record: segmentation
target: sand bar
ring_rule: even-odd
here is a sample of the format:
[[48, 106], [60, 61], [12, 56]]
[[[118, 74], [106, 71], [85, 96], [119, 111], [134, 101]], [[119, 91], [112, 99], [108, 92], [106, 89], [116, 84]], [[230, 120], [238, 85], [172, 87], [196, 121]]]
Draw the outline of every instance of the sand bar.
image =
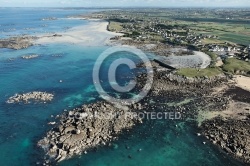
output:
[[38, 35], [39, 39], [35, 41], [35, 44], [39, 44], [60, 43], [65, 43], [78, 44], [90, 46], [95, 46], [108, 44], [110, 38], [116, 36], [120, 36], [124, 34], [112, 32], [107, 31], [108, 22], [104, 21], [93, 21], [87, 25], [81, 26], [76, 27], [72, 28], [65, 32], [57, 33], [56, 36], [46, 35]]

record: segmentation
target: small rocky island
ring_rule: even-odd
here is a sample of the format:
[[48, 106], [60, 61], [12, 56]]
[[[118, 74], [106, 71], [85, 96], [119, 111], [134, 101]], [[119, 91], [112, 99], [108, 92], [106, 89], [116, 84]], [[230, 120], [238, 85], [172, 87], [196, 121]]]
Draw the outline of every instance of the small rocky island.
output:
[[16, 94], [8, 99], [6, 102], [7, 103], [30, 103], [31, 101], [42, 102], [51, 101], [53, 99], [54, 95], [49, 93], [44, 92], [34, 91], [35, 92], [31, 92], [23, 94]]
[[57, 18], [55, 17], [49, 17], [41, 19], [43, 21], [48, 21], [57, 20]]
[[127, 115], [125, 110], [121, 110], [105, 102], [99, 102], [94, 104], [84, 105], [80, 108], [77, 108], [64, 114], [60, 115], [60, 121], [57, 126], [50, 130], [43, 139], [38, 142], [38, 146], [43, 148], [47, 155], [48, 159], [52, 160], [52, 162], [59, 162], [65, 159], [69, 159], [74, 155], [78, 155], [83, 153], [87, 153], [87, 150], [101, 144], [105, 145], [110, 141], [116, 139], [116, 135], [124, 129], [128, 129], [133, 127], [136, 123], [141, 122], [139, 118], [131, 116], [125, 116]]
[[[6, 48], [18, 50], [23, 49], [25, 49], [32, 46], [37, 45], [36, 41], [39, 39], [44, 38], [49, 38], [62, 37], [62, 35], [58, 34], [52, 34], [46, 35], [48, 34], [41, 36], [32, 36], [24, 35], [13, 37], [6, 38], [2, 39], [0, 39], [0, 48]], [[33, 58], [32, 56], [31, 58]]]
[[37, 38], [36, 37], [30, 36], [22, 36], [20, 37], [13, 37], [5, 39], [0, 39], [0, 48], [8, 48], [17, 50], [22, 49], [28, 48], [29, 47], [33, 45], [33, 40]]

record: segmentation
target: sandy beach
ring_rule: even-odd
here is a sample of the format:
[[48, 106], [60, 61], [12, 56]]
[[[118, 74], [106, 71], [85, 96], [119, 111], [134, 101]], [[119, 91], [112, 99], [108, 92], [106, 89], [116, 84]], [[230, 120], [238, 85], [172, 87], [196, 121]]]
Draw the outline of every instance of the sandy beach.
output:
[[235, 77], [234, 75], [234, 81], [236, 82], [236, 86], [248, 91], [250, 91], [250, 77], [248, 77], [240, 75], [236, 75]]
[[216, 117], [220, 117], [219, 116], [223, 118], [231, 118], [240, 120], [244, 120], [246, 118], [245, 114], [246, 116], [249, 112], [250, 104], [241, 102], [231, 101], [228, 106], [228, 108], [222, 111], [199, 111], [198, 117], [197, 118], [198, 126], [199, 126], [206, 120], [210, 120]]
[[44, 35], [38, 35], [39, 39], [35, 40], [35, 44], [40, 44], [59, 43], [63, 43], [80, 44], [84, 45], [91, 46], [103, 45], [108, 44], [110, 38], [115, 36], [119, 36], [124, 35], [120, 33], [116, 33], [107, 31], [108, 22], [102, 21], [94, 21], [87, 25], [81, 26], [80, 26], [72, 28], [65, 32], [57, 33], [56, 35], [58, 36], [53, 36], [50, 34]]

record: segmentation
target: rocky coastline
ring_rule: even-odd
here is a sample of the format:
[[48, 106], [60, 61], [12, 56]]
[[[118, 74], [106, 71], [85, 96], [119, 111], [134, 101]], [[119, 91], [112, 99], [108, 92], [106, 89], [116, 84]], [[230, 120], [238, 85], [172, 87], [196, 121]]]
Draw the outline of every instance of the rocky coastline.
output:
[[[203, 81], [192, 82], [192, 85], [178, 80], [174, 81], [171, 79], [174, 75], [170, 70], [158, 70], [161, 68], [157, 63], [152, 62], [154, 69], [154, 82], [151, 90], [147, 96], [138, 103], [128, 107], [128, 109], [119, 109], [108, 103], [104, 102], [99, 102], [83, 106], [67, 112], [60, 116], [59, 121], [46, 135], [43, 139], [38, 142], [38, 146], [43, 148], [45, 150], [47, 163], [50, 162], [59, 162], [63, 160], [68, 159], [75, 155], [79, 155], [86, 152], [90, 149], [100, 145], [104, 145], [113, 140], [118, 138], [120, 133], [124, 130], [130, 129], [138, 123], [143, 123], [144, 119], [140, 119], [137, 117], [124, 118], [128, 112], [138, 112], [167, 111], [171, 112], [172, 111], [178, 112], [182, 115], [182, 119], [192, 119], [196, 123], [199, 116], [199, 110], [201, 109], [222, 111], [228, 108], [231, 98], [220, 93], [212, 94], [215, 92], [214, 88], [227, 84], [228, 84], [229, 78], [223, 76], [221, 80], [214, 77], [213, 81]], [[138, 83], [137, 88], [139, 89], [143, 87], [147, 76], [142, 74], [137, 77]], [[107, 115], [108, 113], [112, 113], [112, 118], [105, 119], [96, 117], [95, 115]], [[206, 80], [205, 77], [199, 80]]]
[[[152, 91], [148, 96], [151, 100], [155, 98], [157, 99], [155, 105], [159, 105], [162, 99], [168, 99], [169, 102], [178, 102], [170, 106], [152, 106], [148, 109], [162, 110], [160, 109], [171, 110], [175, 110], [181, 112], [184, 118], [193, 119], [199, 125], [200, 133], [226, 153], [245, 164], [250, 164], [250, 144], [249, 140], [250, 132], [250, 92], [244, 90], [236, 87], [232, 81], [230, 76], [219, 76], [212, 78], [196, 78], [190, 82], [188, 79], [174, 75], [175, 74], [171, 72], [162, 71], [157, 73], [152, 87]], [[187, 101], [182, 97], [184, 96], [192, 100]], [[205, 110], [206, 114], [201, 115], [201, 110]], [[200, 119], [204, 119], [201, 122]]]
[[[186, 117], [194, 117], [197, 119], [202, 118], [201, 125], [199, 127], [203, 135], [214, 144], [224, 151], [224, 152], [245, 164], [250, 164], [250, 144], [249, 140], [250, 118], [250, 108], [240, 108], [236, 107], [230, 108], [234, 111], [233, 113], [229, 111], [230, 103], [235, 102], [242, 102], [245, 104], [250, 104], [250, 92], [240, 88], [236, 88], [233, 80], [233, 76], [221, 74], [213, 77], [189, 77], [177, 75], [175, 71], [164, 73], [168, 70], [163, 67], [158, 66], [156, 67], [160, 74], [160, 86], [153, 86], [153, 92], [158, 96], [166, 97], [166, 94], [170, 92], [168, 88], [167, 93], [164, 87], [169, 86], [173, 89], [175, 89], [168, 84], [179, 86], [180, 89], [176, 90], [173, 95], [177, 95], [177, 92], [184, 87], [188, 89], [195, 87], [199, 89], [193, 89], [196, 97], [200, 96], [199, 102], [195, 104], [195, 106], [190, 103], [184, 107], [179, 107], [178, 110], [185, 114]], [[130, 40], [117, 40], [122, 44], [136, 46], [136, 47], [156, 54], [162, 56], [168, 56], [173, 54], [171, 46], [157, 43], [151, 45], [147, 43]], [[175, 49], [173, 53], [179, 56], [184, 55], [182, 48], [178, 48], [177, 53]], [[201, 110], [208, 110], [205, 116], [199, 118], [199, 115]], [[192, 95], [185, 93], [187, 96], [191, 97]], [[183, 110], [189, 110], [190, 112], [183, 112]], [[203, 95], [197, 91], [200, 90]], [[172, 98], [169, 95], [168, 98]], [[196, 111], [190, 111], [195, 109]], [[198, 135], [202, 135], [199, 132]], [[151, 98], [153, 98], [151, 93]]]
[[208, 77], [196, 77], [192, 78], [194, 77], [189, 77], [178, 75], [174, 72], [170, 72], [170, 73], [166, 75], [166, 76], [169, 81], [173, 81], [178, 83], [191, 84], [211, 84], [215, 82], [224, 81], [228, 80], [227, 76], [223, 74], [217, 75], [218, 76]]
[[231, 87], [231, 88], [222, 93], [223, 96], [230, 96], [232, 101], [235, 103], [227, 105], [228, 109], [223, 109], [224, 111], [219, 113], [215, 118], [209, 119], [203, 122], [201, 126], [200, 126], [202, 134], [209, 140], [225, 152], [237, 159], [241, 160], [244, 163], [248, 165], [250, 164], [250, 139], [249, 141], [250, 131], [250, 92], [234, 86]]
[[239, 159], [246, 163], [250, 164], [250, 139], [249, 141], [250, 135], [250, 115], [243, 120], [239, 120], [230, 118], [226, 119], [220, 117], [204, 122], [202, 126], [202, 133], [205, 137], [224, 151], [230, 155], [234, 156], [237, 159]]

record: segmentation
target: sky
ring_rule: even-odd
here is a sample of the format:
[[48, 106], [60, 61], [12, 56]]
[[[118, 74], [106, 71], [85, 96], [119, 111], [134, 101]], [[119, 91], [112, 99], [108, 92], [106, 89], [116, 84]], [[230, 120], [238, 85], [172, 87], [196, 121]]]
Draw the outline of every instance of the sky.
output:
[[0, 7], [250, 7], [250, 5], [249, 0], [0, 0]]

